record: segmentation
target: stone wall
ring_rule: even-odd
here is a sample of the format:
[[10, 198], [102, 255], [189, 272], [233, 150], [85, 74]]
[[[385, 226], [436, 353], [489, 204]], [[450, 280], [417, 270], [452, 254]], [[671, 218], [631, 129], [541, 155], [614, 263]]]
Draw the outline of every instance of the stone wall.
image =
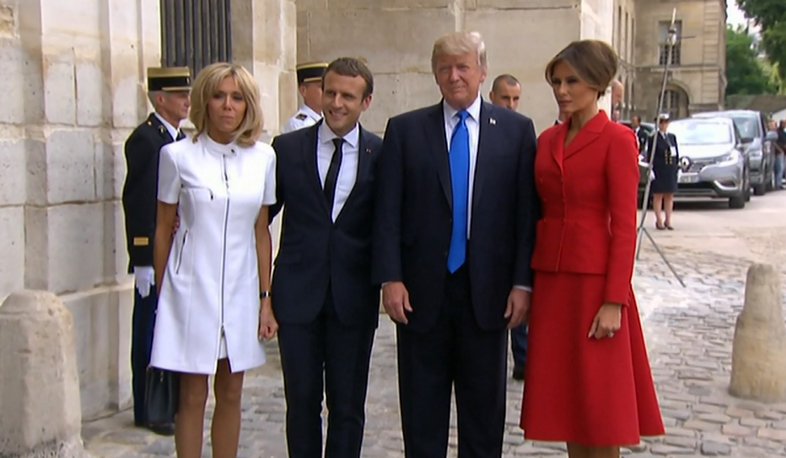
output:
[[486, 97], [494, 77], [502, 73], [510, 73], [522, 82], [522, 94], [519, 111], [533, 118], [539, 132], [553, 124], [557, 114], [556, 105], [543, 73], [546, 63], [570, 41], [584, 37], [599, 37], [611, 42], [611, 0], [381, 0], [373, 2], [362, 0], [298, 0], [298, 61], [328, 60], [345, 55], [366, 59], [375, 76], [375, 92], [372, 106], [363, 118], [364, 125], [381, 134], [389, 117], [409, 110], [438, 102], [441, 98], [430, 68], [431, 47], [435, 39], [448, 32], [459, 30], [479, 31], [484, 36], [489, 56], [489, 76], [481, 92]]
[[[74, 316], [83, 416], [87, 418], [129, 406], [130, 398], [130, 323], [133, 297], [131, 276], [127, 275], [124, 218], [119, 198], [125, 177], [124, 142], [131, 130], [148, 114], [145, 90], [145, 68], [160, 65], [160, 21], [159, 0], [124, 1], [0, 0], [0, 87], [5, 99], [0, 111], [0, 233], [7, 242], [0, 245], [0, 299], [21, 288], [49, 290], [59, 295]], [[232, 0], [234, 50], [235, 59], [250, 69], [260, 84], [267, 125], [275, 134], [281, 114], [294, 108], [294, 100], [287, 95], [294, 91], [295, 7], [293, 0]]]

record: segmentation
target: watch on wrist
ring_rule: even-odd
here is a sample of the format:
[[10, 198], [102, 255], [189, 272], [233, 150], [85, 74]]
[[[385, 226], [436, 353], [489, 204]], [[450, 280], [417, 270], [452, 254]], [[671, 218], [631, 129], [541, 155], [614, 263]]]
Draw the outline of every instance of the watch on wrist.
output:
[[259, 298], [262, 299], [271, 297], [271, 292], [269, 291], [263, 291], [261, 292], [260, 293]]

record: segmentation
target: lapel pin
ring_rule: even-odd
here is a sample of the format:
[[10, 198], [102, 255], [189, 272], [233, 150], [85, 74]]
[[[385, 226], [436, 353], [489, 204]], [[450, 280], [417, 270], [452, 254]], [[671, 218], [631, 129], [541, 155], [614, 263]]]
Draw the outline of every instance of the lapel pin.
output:
[[367, 153], [371, 153], [371, 148], [366, 148], [365, 151]]
[[489, 118], [489, 123], [492, 125], [496, 125], [496, 120], [493, 118]]

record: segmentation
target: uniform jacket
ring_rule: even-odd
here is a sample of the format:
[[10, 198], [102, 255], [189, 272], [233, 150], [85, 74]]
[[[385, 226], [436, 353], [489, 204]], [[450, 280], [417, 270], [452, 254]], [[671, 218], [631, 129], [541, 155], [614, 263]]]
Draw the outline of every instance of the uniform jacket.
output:
[[[648, 155], [652, 148], [652, 144], [656, 138], [658, 139], [655, 145], [655, 150], [653, 156], [653, 165], [656, 167], [666, 165], [677, 167], [680, 159], [679, 150], [676, 136], [671, 133], [666, 133], [666, 135], [668, 142], [664, 141], [663, 137], [658, 130], [655, 134], [649, 137], [647, 145], [647, 149]], [[676, 153], [675, 157], [671, 157], [671, 147], [673, 146]]]
[[306, 105], [302, 105], [294, 116], [288, 119], [286, 123], [282, 127], [281, 132], [282, 134], [287, 133], [307, 127], [313, 126], [322, 119], [320, 115]]
[[358, 150], [358, 169], [355, 183], [340, 213], [334, 222], [328, 209], [317, 167], [317, 144], [319, 124], [276, 137], [272, 144], [277, 156], [277, 203], [271, 209], [270, 220], [283, 208], [280, 245], [272, 278], [272, 302], [276, 319], [281, 323], [302, 324], [312, 322], [324, 306], [329, 290], [332, 294], [333, 302], [340, 321], [347, 325], [370, 323], [376, 324], [379, 311], [379, 284], [373, 284], [370, 276], [371, 264], [372, 224], [374, 212], [374, 194], [378, 176], [377, 166], [382, 140], [376, 135], [360, 127]]
[[[452, 191], [443, 105], [438, 104], [390, 118], [384, 138], [377, 201], [374, 243], [374, 282], [402, 281], [407, 288], [413, 312], [409, 313], [407, 328], [415, 332], [426, 332], [436, 323], [444, 300], [448, 253], [452, 231]], [[480, 112], [480, 125], [467, 257], [472, 293], [471, 301], [479, 327], [489, 330], [503, 329], [507, 324], [504, 314], [509, 294], [514, 285], [532, 287], [532, 272], [530, 267], [538, 205], [533, 176], [536, 137], [531, 119], [513, 111], [482, 102]]]
[[148, 118], [133, 131], [125, 143], [125, 153], [127, 173], [121, 196], [125, 217], [126, 239], [129, 258], [129, 274], [134, 266], [153, 266], [153, 242], [156, 223], [157, 193], [157, 181], [160, 149], [165, 145], [174, 141], [161, 121], [152, 112]]
[[628, 303], [636, 238], [637, 196], [639, 177], [637, 140], [632, 130], [621, 124], [610, 122], [605, 112], [601, 111], [583, 127], [567, 147], [563, 147], [569, 127], [567, 123], [552, 127], [543, 132], [539, 138], [535, 166], [538, 193], [542, 201], [542, 218], [538, 221], [535, 249], [531, 266], [537, 271], [605, 275], [605, 301], [623, 304]]

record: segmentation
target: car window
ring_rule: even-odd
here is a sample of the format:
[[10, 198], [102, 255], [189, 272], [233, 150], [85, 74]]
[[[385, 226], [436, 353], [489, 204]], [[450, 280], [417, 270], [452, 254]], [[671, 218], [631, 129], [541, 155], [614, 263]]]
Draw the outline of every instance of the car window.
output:
[[679, 145], [721, 144], [733, 143], [733, 135], [731, 130], [729, 124], [723, 122], [703, 121], [697, 121], [693, 120], [688, 122], [674, 122], [669, 125], [668, 132], [675, 135]]
[[758, 117], [742, 116], [733, 116], [732, 118], [739, 131], [742, 138], [750, 139], [762, 137], [761, 129]]

